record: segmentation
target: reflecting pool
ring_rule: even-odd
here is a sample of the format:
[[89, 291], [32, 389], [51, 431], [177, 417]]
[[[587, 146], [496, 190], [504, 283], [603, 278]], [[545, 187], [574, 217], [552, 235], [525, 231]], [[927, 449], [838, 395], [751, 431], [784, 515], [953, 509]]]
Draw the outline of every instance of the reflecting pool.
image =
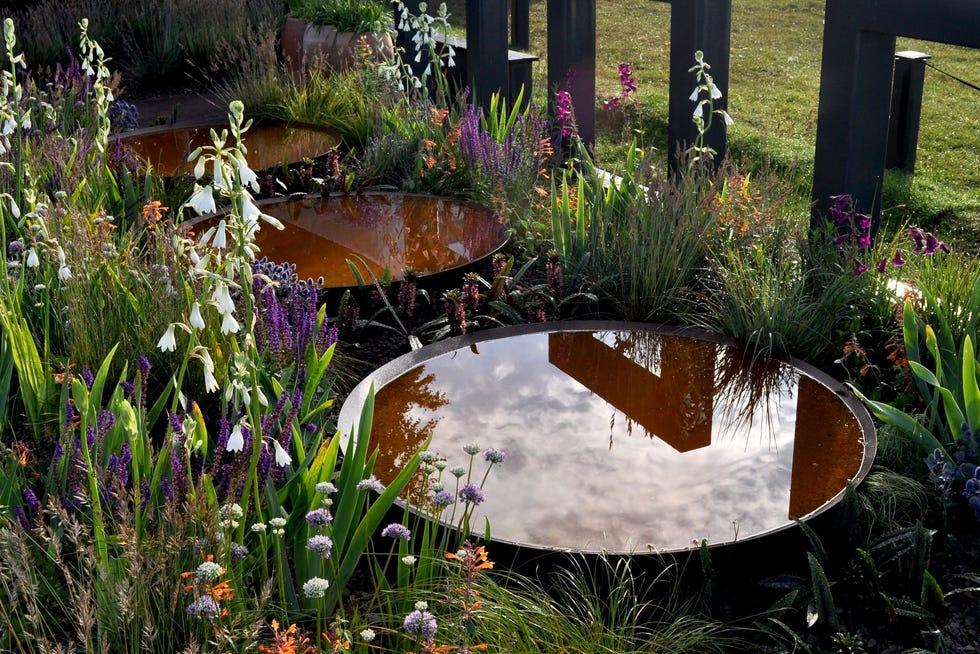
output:
[[[697, 547], [703, 538], [712, 546], [756, 537], [790, 526], [795, 518], [811, 517], [839, 500], [848, 481], [862, 479], [870, 466], [875, 444], [872, 421], [857, 401], [835, 390], [839, 385], [801, 362], [752, 361], [739, 349], [701, 334], [663, 330], [651, 325], [576, 322], [495, 330], [426, 347], [379, 370], [354, 391], [341, 413], [341, 428], [349, 432], [372, 380], [377, 388], [372, 442], [380, 449], [375, 471], [379, 479], [388, 483], [431, 433], [430, 450], [447, 459], [449, 466], [470, 464], [462, 448], [469, 442], [506, 451], [506, 461], [492, 469], [485, 483], [486, 501], [475, 508], [471, 525], [480, 533], [487, 517], [493, 539], [541, 548], [613, 553], [678, 551]], [[472, 475], [479, 482], [488, 464], [477, 454]], [[420, 475], [409, 491], [414, 498], [425, 489]], [[449, 491], [456, 487], [447, 471], [443, 480]]]
[[[283, 222], [284, 230], [278, 230], [263, 222], [256, 239], [261, 255], [277, 263], [293, 263], [300, 278], [323, 278], [323, 288], [355, 286], [356, 279], [347, 260], [355, 262], [362, 277], [370, 283], [370, 279], [360, 262], [364, 262], [377, 278], [381, 278], [387, 268], [393, 280], [403, 279], [406, 269], [413, 269], [422, 276], [450, 270], [490, 255], [506, 242], [505, 229], [490, 208], [473, 203], [434, 196], [371, 193], [354, 195], [312, 196], [298, 199], [262, 201], [259, 209]], [[218, 219], [212, 218], [191, 225], [197, 234], [201, 234]]]

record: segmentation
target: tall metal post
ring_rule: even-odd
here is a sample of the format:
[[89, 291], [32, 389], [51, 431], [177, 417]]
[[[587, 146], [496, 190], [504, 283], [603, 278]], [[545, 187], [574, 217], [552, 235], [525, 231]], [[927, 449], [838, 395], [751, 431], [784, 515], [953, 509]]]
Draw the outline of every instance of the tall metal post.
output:
[[501, 0], [466, 0], [467, 50], [468, 81], [472, 93], [473, 103], [488, 108], [492, 94], [500, 92], [505, 99], [509, 94], [508, 41], [508, 3]]
[[525, 51], [530, 49], [530, 0], [511, 0], [511, 47], [516, 49]]
[[579, 136], [587, 145], [595, 144], [596, 101], [595, 88], [596, 60], [596, 0], [548, 0], [547, 8], [548, 56], [548, 91], [553, 105], [553, 94], [556, 89], [568, 90], [572, 100]]
[[895, 59], [885, 165], [886, 169], [899, 169], [911, 174], [915, 169], [924, 85], [926, 62], [932, 56], [925, 53], [910, 50], [895, 53]]
[[[694, 64], [694, 53], [699, 50], [703, 52], [705, 61], [711, 66], [710, 70], [714, 83], [723, 94], [714, 104], [715, 110], [725, 110], [727, 106], [730, 64], [731, 0], [678, 0], [671, 3], [669, 106], [668, 131], [668, 158], [671, 172], [677, 170], [677, 155], [695, 143], [698, 133], [692, 119], [695, 105], [690, 96], [695, 84], [695, 77], [688, 71]], [[720, 116], [715, 115], [706, 136], [704, 145], [717, 151], [716, 161], [723, 159], [727, 150], [727, 128]]]

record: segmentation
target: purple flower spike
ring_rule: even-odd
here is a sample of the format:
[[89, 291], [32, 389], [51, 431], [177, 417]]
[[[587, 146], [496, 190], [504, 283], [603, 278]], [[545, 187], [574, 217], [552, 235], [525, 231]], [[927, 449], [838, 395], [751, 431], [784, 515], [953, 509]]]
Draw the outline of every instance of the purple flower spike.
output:
[[854, 267], [852, 271], [852, 276], [860, 276], [868, 270], [867, 266], [857, 259], [853, 259]]
[[891, 262], [892, 267], [899, 268], [905, 265], [905, 260], [902, 258], [900, 250], [896, 250], [893, 258]]
[[401, 539], [409, 542], [411, 538], [411, 533], [409, 529], [400, 523], [391, 523], [382, 530], [381, 536], [396, 539]]
[[870, 233], [865, 232], [860, 234], [857, 239], [857, 247], [861, 249], [870, 247], [871, 243], [871, 238]]
[[871, 217], [866, 214], [857, 214], [857, 224], [860, 229], [864, 230], [868, 230], [871, 226]]
[[888, 270], [887, 267], [888, 261], [887, 257], [883, 258], [875, 268], [876, 272], [883, 274], [887, 274]]

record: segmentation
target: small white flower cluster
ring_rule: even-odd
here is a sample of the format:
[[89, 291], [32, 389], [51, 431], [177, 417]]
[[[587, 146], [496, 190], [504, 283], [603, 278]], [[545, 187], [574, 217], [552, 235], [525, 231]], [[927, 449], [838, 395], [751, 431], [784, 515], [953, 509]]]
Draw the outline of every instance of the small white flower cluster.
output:
[[218, 528], [232, 530], [237, 529], [243, 516], [243, 508], [235, 502], [230, 504], [226, 504], [220, 507], [218, 515], [219, 519]]
[[318, 577], [314, 577], [303, 583], [303, 593], [308, 598], [323, 598], [329, 587], [329, 582], [325, 579]]
[[286, 524], [286, 519], [281, 517], [271, 518], [268, 522], [270, 528], [273, 535], [280, 536], [284, 535], [284, 528]]

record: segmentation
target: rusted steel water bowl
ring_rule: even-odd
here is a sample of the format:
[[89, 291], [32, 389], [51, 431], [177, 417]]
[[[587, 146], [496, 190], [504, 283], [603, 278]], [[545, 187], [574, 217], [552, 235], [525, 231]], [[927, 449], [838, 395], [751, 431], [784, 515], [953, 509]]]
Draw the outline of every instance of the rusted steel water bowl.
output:
[[[480, 204], [443, 197], [395, 193], [367, 193], [355, 195], [309, 196], [298, 198], [268, 200], [257, 203], [261, 211], [278, 219], [285, 228], [280, 231], [263, 222], [256, 239], [261, 254], [274, 262], [295, 264], [299, 278], [323, 278], [322, 288], [336, 289], [354, 286], [358, 283], [347, 261], [354, 261], [364, 279], [370, 284], [370, 277], [362, 263], [379, 279], [387, 273], [393, 281], [402, 280], [407, 269], [414, 269], [421, 277], [454, 270], [490, 256], [503, 246], [507, 239], [504, 227], [491, 209]], [[211, 216], [187, 224], [201, 235], [221, 217]]]
[[[293, 164], [326, 154], [340, 143], [340, 138], [332, 131], [316, 126], [272, 122], [255, 124], [245, 133], [245, 141], [248, 151], [246, 156], [250, 167], [256, 171], [274, 167], [283, 163]], [[163, 177], [172, 177], [192, 174], [194, 164], [186, 159], [196, 148], [214, 144], [209, 133], [212, 128], [220, 135], [222, 129], [229, 129], [226, 124], [204, 124], [193, 126], [168, 126], [148, 128], [126, 133], [122, 138], [122, 143], [131, 147], [139, 159], [150, 164], [155, 172]]]
[[[446, 459], [448, 466], [471, 464], [462, 447], [472, 442], [506, 452], [505, 462], [492, 468], [484, 486], [486, 500], [474, 507], [470, 523], [481, 534], [488, 519], [493, 541], [522, 548], [607, 554], [678, 553], [697, 549], [703, 540], [712, 547], [768, 536], [824, 512], [842, 498], [849, 482], [859, 483], [870, 470], [876, 447], [875, 427], [866, 410], [844, 386], [799, 360], [755, 360], [731, 342], [702, 332], [635, 323], [578, 321], [502, 328], [446, 340], [407, 354], [374, 372], [353, 391], [343, 406], [338, 423], [348, 441], [372, 384], [377, 389], [370, 449], [379, 448], [374, 473], [386, 485], [431, 434], [429, 450]], [[419, 472], [405, 493], [418, 505], [426, 495], [425, 480]], [[473, 461], [474, 481], [479, 482], [487, 465], [481, 453]], [[458, 494], [456, 479], [443, 472], [445, 489]]]

